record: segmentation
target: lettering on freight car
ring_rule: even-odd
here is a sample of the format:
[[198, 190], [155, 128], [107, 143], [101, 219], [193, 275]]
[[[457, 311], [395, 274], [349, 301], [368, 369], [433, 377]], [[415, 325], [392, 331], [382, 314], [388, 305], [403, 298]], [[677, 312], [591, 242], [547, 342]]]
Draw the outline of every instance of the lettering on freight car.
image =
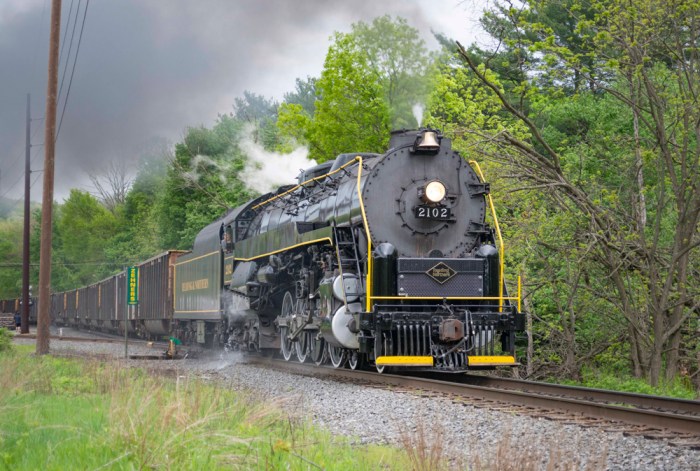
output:
[[197, 290], [208, 289], [209, 281], [206, 277], [205, 279], [201, 279], [193, 281], [185, 282], [182, 283], [182, 292]]

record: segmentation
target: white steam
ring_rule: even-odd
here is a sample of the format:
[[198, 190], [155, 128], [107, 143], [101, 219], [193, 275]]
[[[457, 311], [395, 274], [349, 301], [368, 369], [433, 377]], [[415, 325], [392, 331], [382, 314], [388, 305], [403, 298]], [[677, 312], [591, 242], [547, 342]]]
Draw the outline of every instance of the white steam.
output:
[[191, 163], [192, 169], [182, 173], [182, 177], [187, 180], [194, 183], [198, 182], [202, 178], [209, 174], [213, 173], [219, 176], [223, 183], [226, 183], [225, 171], [228, 171], [230, 166], [226, 163], [218, 162], [205, 155], [199, 154], [193, 158]]
[[260, 145], [255, 143], [249, 135], [239, 145], [240, 149], [248, 158], [245, 168], [241, 174], [242, 181], [250, 188], [262, 193], [267, 193], [282, 185], [294, 183], [295, 179], [301, 170], [317, 165], [315, 161], [308, 158], [308, 149], [304, 147], [298, 148], [288, 154], [284, 154], [267, 151]]
[[[240, 151], [246, 156], [246, 163], [242, 172], [238, 176], [247, 187], [263, 194], [272, 191], [278, 187], [284, 185], [294, 183], [300, 171], [317, 165], [315, 161], [308, 158], [308, 148], [300, 147], [288, 154], [267, 151], [252, 139], [253, 129], [251, 128], [245, 133], [246, 137], [238, 143]], [[235, 171], [232, 162], [224, 160], [218, 161], [201, 154], [195, 156], [191, 163], [191, 170], [183, 171], [181, 176], [196, 186], [204, 176], [218, 177], [223, 184], [227, 184], [227, 175]]]
[[422, 125], [423, 115], [425, 107], [422, 103], [415, 103], [412, 108], [412, 112], [416, 121], [419, 127], [423, 126]]
[[245, 363], [246, 359], [244, 354], [240, 351], [228, 352], [222, 351], [219, 356], [218, 360], [213, 361], [208, 365], [208, 369], [213, 370], [222, 370], [233, 367], [239, 363]]
[[244, 297], [235, 295], [230, 300], [227, 307], [227, 313], [229, 324], [241, 323], [241, 322], [245, 321], [247, 315], [246, 311], [250, 308], [250, 302], [249, 298]]

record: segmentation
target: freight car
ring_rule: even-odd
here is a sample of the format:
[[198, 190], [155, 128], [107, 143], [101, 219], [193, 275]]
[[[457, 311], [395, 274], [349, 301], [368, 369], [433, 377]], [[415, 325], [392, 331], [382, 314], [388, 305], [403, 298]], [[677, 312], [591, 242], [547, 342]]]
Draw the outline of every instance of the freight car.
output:
[[124, 333], [125, 324], [130, 333], [143, 338], [152, 339], [169, 335], [172, 321], [172, 310], [174, 265], [179, 256], [187, 252], [171, 250], [158, 255], [138, 265], [139, 271], [139, 290], [140, 296], [137, 304], [130, 308], [126, 303], [127, 293], [127, 281], [125, 271], [94, 284], [74, 290], [51, 294], [51, 320], [58, 325], [112, 333]]
[[[12, 315], [16, 312], [21, 311], [21, 298], [15, 298], [9, 299], [0, 300], [0, 315], [4, 315], [7, 316]], [[30, 304], [29, 315], [28, 320], [30, 325], [36, 325], [37, 307], [37, 297], [30, 297]]]

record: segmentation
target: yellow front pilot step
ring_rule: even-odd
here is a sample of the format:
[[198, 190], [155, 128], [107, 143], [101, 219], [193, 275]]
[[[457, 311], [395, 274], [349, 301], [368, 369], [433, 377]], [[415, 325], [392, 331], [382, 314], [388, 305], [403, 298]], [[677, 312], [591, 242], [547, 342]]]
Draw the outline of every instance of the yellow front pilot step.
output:
[[379, 366], [434, 366], [433, 356], [381, 356], [376, 359], [376, 365]]
[[514, 356], [468, 356], [468, 366], [516, 366], [520, 364], [516, 361]]

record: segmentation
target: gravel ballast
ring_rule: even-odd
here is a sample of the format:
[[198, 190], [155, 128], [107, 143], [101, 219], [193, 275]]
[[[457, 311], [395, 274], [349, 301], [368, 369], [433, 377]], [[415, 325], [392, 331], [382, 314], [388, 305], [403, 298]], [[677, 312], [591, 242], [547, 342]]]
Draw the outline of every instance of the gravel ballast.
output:
[[[262, 399], [286, 399], [285, 404], [332, 433], [349, 437], [357, 443], [378, 443], [406, 447], [416, 443], [422, 434], [428, 443], [439, 443], [444, 454], [473, 464], [476, 460], [502, 468], [496, 459], [531, 464], [523, 467], [535, 469], [682, 470], [700, 470], [700, 450], [670, 445], [665, 441], [624, 435], [620, 432], [609, 432], [597, 427], [586, 428], [544, 419], [480, 408], [438, 397], [424, 398], [411, 394], [367, 387], [317, 378], [292, 375], [247, 364], [240, 354], [215, 353], [203, 358], [172, 361], [158, 361], [128, 360], [128, 365], [177, 370], [178, 374], [193, 374], [207, 380], [214, 380], [236, 389], [252, 390]], [[51, 351], [58, 354], [101, 355], [124, 359], [124, 344], [92, 343], [53, 340], [51, 344]], [[144, 344], [129, 345], [129, 354], [145, 355], [154, 354], [154, 349]], [[35, 343], [29, 339], [14, 339], [17, 344]]]

